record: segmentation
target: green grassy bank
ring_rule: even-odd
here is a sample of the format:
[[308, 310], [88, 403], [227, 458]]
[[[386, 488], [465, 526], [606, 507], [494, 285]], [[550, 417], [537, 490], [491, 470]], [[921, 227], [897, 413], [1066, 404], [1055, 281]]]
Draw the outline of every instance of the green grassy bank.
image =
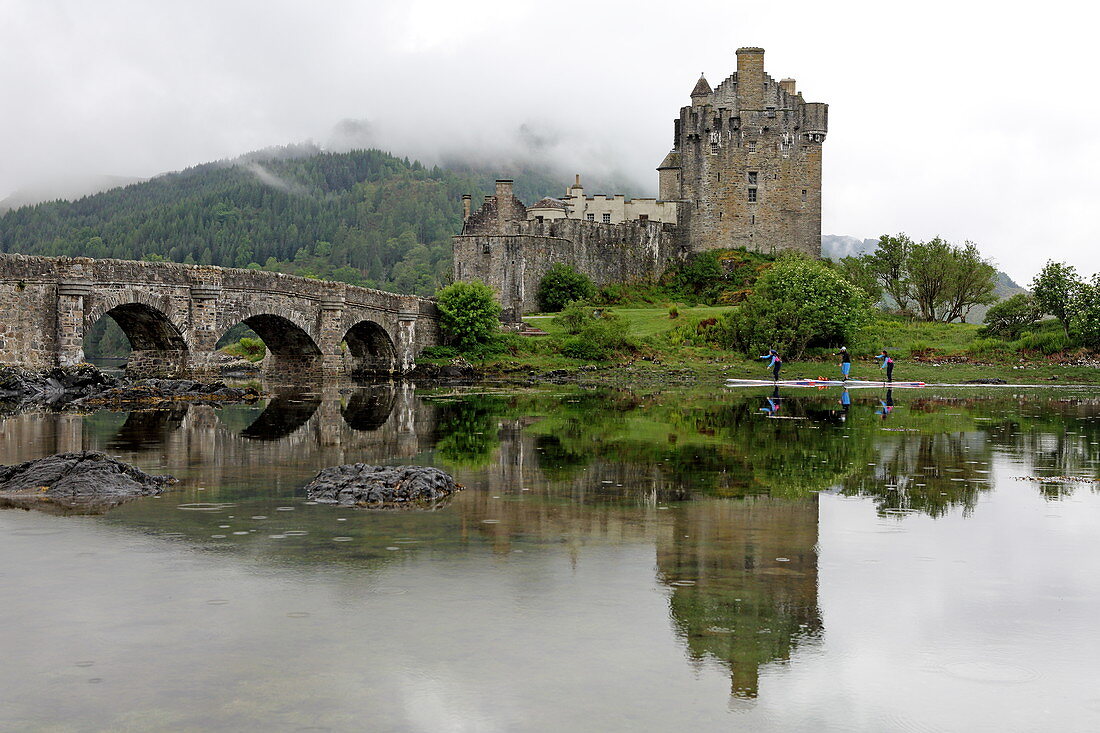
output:
[[[1001, 379], [1014, 384], [1062, 383], [1100, 384], [1100, 355], [1078, 351], [1056, 350], [1063, 343], [1057, 323], [1048, 323], [1014, 343], [981, 338], [979, 325], [918, 322], [884, 315], [862, 329], [849, 347], [853, 356], [852, 379], [881, 379], [884, 373], [872, 357], [885, 347], [895, 359], [894, 380], [936, 383], [958, 383], [976, 379]], [[555, 347], [568, 333], [552, 314], [527, 316], [526, 322], [547, 332], [546, 336], [516, 337], [505, 353], [466, 358], [488, 375], [533, 371], [586, 369], [588, 373], [616, 375], [619, 382], [633, 378], [658, 380], [664, 371], [689, 372], [700, 380], [728, 378], [768, 378], [770, 374], [763, 363], [692, 338], [696, 324], [729, 313], [735, 306], [676, 306], [673, 318], [668, 307], [614, 307], [618, 326], [638, 345], [636, 350], [601, 361], [565, 357]], [[801, 360], [785, 362], [781, 378], [839, 377], [838, 361], [826, 350], [810, 350]], [[447, 358], [429, 359], [444, 364]]]

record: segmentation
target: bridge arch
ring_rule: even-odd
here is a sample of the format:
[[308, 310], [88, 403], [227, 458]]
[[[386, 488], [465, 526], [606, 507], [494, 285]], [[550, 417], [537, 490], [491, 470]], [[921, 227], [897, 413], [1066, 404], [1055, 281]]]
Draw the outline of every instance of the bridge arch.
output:
[[349, 327], [343, 338], [350, 360], [348, 372], [353, 375], [390, 375], [399, 371], [397, 347], [387, 330], [380, 324], [372, 320], [362, 320]]
[[[275, 378], [290, 378], [319, 375], [322, 359], [322, 351], [313, 336], [303, 327], [287, 316], [273, 313], [256, 313], [243, 318], [238, 322], [243, 323], [255, 332], [264, 343], [267, 351], [264, 361], [264, 371]], [[235, 324], [227, 324], [220, 330], [223, 335]]]
[[170, 304], [165, 299], [137, 290], [128, 290], [113, 295], [96, 297], [90, 308], [85, 309], [85, 333], [89, 332], [92, 326], [105, 316], [112, 318], [124, 333], [131, 346], [131, 352], [126, 365], [127, 372], [135, 376], [180, 376], [188, 370], [189, 345], [185, 336], [186, 326], [182, 327], [169, 316]]

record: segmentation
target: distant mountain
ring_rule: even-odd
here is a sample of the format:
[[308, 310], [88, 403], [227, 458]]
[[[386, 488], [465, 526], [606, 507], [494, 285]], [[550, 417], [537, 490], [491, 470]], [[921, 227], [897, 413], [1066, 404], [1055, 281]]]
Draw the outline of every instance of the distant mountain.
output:
[[0, 213], [13, 209], [49, 201], [62, 200], [72, 200], [95, 194], [115, 188], [145, 181], [146, 178], [106, 175], [66, 179], [65, 181], [17, 190], [0, 201]]
[[840, 235], [822, 235], [821, 252], [822, 257], [833, 260], [838, 260], [848, 256], [857, 256], [873, 252], [877, 247], [879, 239], [859, 239], [855, 237]]

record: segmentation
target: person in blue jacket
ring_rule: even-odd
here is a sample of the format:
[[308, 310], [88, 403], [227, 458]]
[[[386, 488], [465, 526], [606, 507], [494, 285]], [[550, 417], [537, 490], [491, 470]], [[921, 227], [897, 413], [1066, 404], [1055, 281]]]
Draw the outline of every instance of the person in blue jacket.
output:
[[760, 356], [759, 359], [770, 360], [766, 366], [772, 370], [773, 380], [777, 382], [782, 362], [782, 360], [776, 350], [770, 349], [768, 354]]
[[886, 382], [892, 382], [892, 374], [894, 366], [894, 362], [893, 358], [889, 356], [887, 350], [883, 349], [881, 354], [878, 355], [874, 358], [882, 360], [881, 368], [886, 369]]

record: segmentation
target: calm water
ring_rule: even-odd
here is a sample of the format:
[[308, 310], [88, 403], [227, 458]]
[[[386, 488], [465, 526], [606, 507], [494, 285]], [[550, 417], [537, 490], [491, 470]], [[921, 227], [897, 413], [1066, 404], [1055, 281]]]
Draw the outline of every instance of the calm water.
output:
[[[0, 730], [18, 730], [751, 731], [1092, 731], [1100, 729], [1100, 639], [1095, 630], [1100, 603], [1100, 392], [1059, 390], [851, 390], [851, 406], [841, 406], [839, 389], [666, 394], [644, 398], [614, 391], [419, 392], [404, 386], [330, 387], [319, 393], [288, 393], [255, 407], [88, 414], [26, 413], [0, 418], [0, 463], [12, 463], [64, 450], [99, 449], [182, 482], [163, 498], [137, 500], [97, 515], [0, 510]], [[450, 471], [468, 488], [436, 511], [364, 511], [307, 504], [298, 489], [322, 466], [356, 461], [433, 464]]]

